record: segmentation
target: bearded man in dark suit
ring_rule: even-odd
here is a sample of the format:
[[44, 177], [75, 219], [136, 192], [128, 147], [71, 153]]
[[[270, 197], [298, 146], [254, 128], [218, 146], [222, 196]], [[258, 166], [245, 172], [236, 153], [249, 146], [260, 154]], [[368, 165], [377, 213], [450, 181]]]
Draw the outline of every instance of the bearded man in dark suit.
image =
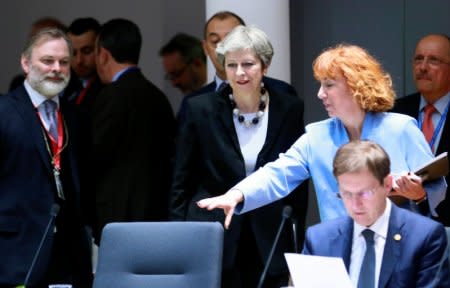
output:
[[80, 210], [80, 188], [79, 165], [81, 130], [78, 125], [75, 108], [57, 96], [67, 86], [70, 76], [70, 63], [72, 48], [69, 40], [63, 31], [56, 29], [44, 29], [29, 39], [21, 57], [21, 64], [26, 76], [24, 83], [0, 99], [0, 156], [0, 240], [0, 287], [9, 287], [23, 284], [27, 287], [46, 287], [50, 284], [70, 284], [76, 287], [89, 287], [92, 279], [90, 258], [85, 231], [82, 225]]

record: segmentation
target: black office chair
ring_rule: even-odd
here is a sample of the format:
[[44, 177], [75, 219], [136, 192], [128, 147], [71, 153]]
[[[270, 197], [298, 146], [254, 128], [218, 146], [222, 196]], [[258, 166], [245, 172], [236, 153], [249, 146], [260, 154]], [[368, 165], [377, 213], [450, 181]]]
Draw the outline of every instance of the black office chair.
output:
[[221, 281], [221, 270], [223, 243], [223, 226], [217, 222], [136, 222], [134, 223], [112, 223], [107, 225], [102, 232], [102, 239], [100, 244], [98, 264], [94, 281], [94, 288], [142, 288], [146, 287], [161, 288], [207, 287], [209, 288], [220, 287]]

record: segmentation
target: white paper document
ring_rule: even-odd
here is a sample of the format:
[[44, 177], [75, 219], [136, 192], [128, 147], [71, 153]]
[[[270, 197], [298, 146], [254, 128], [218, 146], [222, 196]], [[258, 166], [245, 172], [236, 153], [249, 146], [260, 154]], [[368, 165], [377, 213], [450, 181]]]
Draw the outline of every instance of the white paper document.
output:
[[347, 272], [343, 261], [341, 258], [306, 255], [291, 253], [284, 253], [293, 283], [295, 288], [308, 288], [312, 287], [317, 288], [332, 288], [336, 287], [343, 288], [354, 288]]

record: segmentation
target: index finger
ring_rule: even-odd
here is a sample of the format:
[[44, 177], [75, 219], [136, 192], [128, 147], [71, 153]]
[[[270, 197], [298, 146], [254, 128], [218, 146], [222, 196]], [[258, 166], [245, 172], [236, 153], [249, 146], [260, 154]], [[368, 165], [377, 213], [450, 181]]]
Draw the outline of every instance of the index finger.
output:
[[234, 213], [234, 208], [233, 208], [229, 210], [226, 214], [224, 225], [226, 229], [229, 229], [230, 224], [232, 219], [232, 217]]

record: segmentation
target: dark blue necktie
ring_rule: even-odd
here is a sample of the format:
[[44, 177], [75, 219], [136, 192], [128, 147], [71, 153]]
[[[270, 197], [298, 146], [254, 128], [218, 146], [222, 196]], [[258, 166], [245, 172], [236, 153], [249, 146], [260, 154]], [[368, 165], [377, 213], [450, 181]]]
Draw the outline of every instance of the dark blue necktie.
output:
[[361, 267], [358, 282], [358, 288], [374, 288], [375, 282], [375, 261], [374, 232], [368, 229], [362, 230], [362, 235], [364, 236], [366, 243], [366, 250]]

